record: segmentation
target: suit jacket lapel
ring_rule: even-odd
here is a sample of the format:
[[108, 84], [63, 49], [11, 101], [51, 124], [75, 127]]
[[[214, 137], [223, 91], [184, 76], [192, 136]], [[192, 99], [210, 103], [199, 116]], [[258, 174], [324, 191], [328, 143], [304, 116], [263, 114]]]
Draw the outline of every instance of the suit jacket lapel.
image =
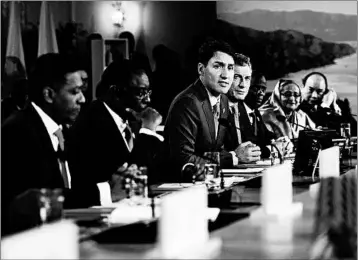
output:
[[125, 142], [121, 132], [120, 132], [116, 123], [111, 115], [103, 103], [101, 105], [100, 103], [99, 113], [98, 117], [100, 118], [104, 125], [108, 125], [102, 129], [106, 129], [107, 133], [102, 133], [104, 134], [111, 137], [112, 138], [114, 138], [112, 144], [116, 144], [121, 143], [123, 147], [125, 147], [128, 151], [129, 152], [128, 148]]
[[244, 106], [243, 102], [239, 101], [237, 104], [238, 106], [238, 110], [240, 114], [239, 118], [241, 131], [242, 137], [242, 141], [244, 142], [248, 140], [251, 140], [254, 136], [254, 130], [251, 124], [246, 110]]
[[207, 123], [209, 130], [208, 128], [211, 138], [211, 143], [215, 145], [216, 140], [215, 135], [215, 127], [214, 118], [211, 105], [209, 99], [208, 95], [205, 88], [201, 82], [199, 78], [194, 84], [196, 91], [198, 95], [198, 99], [202, 102], [202, 106], [206, 119]]
[[[39, 145], [43, 148], [40, 149], [44, 152], [37, 156], [42, 156], [42, 159], [48, 162], [48, 167], [52, 169], [50, 172], [43, 172], [43, 176], [40, 178], [43, 182], [48, 184], [52, 183], [61, 183], [60, 185], [64, 187], [63, 179], [60, 171], [59, 164], [57, 159], [57, 155], [53, 147], [51, 139], [45, 126], [40, 116], [31, 104], [28, 108], [29, 109], [25, 112], [28, 113], [29, 123], [33, 132], [33, 136], [37, 136]], [[43, 171], [38, 171], [41, 172]]]

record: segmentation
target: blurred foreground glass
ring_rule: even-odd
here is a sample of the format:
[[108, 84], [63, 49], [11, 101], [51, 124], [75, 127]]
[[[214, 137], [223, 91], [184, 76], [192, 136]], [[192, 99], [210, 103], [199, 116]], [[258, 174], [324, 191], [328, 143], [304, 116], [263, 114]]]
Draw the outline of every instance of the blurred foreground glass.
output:
[[351, 130], [350, 123], [341, 123], [340, 126], [340, 134], [342, 137], [349, 138], [351, 137]]
[[48, 189], [44, 188], [40, 190], [39, 203], [40, 216], [42, 223], [43, 224], [53, 222], [59, 220], [63, 218], [63, 206], [64, 198], [62, 189]]
[[220, 152], [205, 152], [203, 157], [207, 160], [210, 162], [208, 163], [218, 164], [216, 165], [220, 166]]
[[210, 179], [219, 177], [220, 163], [220, 152], [205, 152], [204, 154], [204, 158], [208, 160], [209, 160], [209, 162], [205, 164], [204, 172], [205, 176], [205, 179]]

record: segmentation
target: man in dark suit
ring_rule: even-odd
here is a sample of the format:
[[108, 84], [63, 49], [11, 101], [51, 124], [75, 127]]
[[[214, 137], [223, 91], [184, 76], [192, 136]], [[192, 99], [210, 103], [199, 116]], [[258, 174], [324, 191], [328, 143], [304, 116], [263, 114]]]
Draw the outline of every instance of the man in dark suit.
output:
[[42, 188], [65, 188], [65, 193], [71, 189], [71, 178], [64, 151], [64, 140], [62, 132], [62, 125], [71, 124], [75, 121], [85, 100], [83, 93], [83, 77], [85, 73], [73, 58], [58, 54], [50, 53], [39, 57], [32, 72], [29, 77], [30, 87], [30, 97], [31, 103], [23, 110], [15, 113], [2, 124], [2, 179], [1, 183], [2, 205], [2, 235], [16, 232], [38, 224], [39, 218], [37, 191]]
[[[261, 152], [261, 158], [268, 158], [271, 156], [271, 145], [274, 141], [274, 134], [267, 129], [257, 108], [250, 107], [244, 102], [245, 98], [248, 93], [250, 86], [252, 71], [250, 59], [244, 55], [236, 53], [234, 58], [235, 62], [234, 75], [234, 79], [232, 85], [227, 94], [229, 101], [230, 113], [229, 120], [231, 125], [236, 126], [231, 129], [231, 134], [232, 140], [231, 144], [233, 149], [239, 145], [255, 145]], [[287, 142], [289, 142], [287, 138], [281, 138], [278, 142], [284, 142], [286, 143], [279, 146], [285, 149], [292, 149], [292, 145]], [[260, 158], [255, 158], [254, 161]]]
[[299, 108], [307, 114], [317, 126], [326, 127], [334, 129], [338, 131], [340, 130], [340, 124], [344, 121], [341, 115], [341, 111], [340, 107], [336, 104], [337, 96], [336, 92], [332, 89], [328, 89], [328, 83], [327, 79], [325, 75], [319, 72], [311, 72], [304, 77], [302, 81], [304, 85], [303, 92], [303, 102], [301, 103]]
[[[83, 111], [76, 122], [73, 126], [69, 146], [69, 161], [73, 177], [73, 187], [77, 190], [83, 190], [82, 193], [95, 195], [87, 200], [88, 204], [84, 206], [105, 205], [127, 197], [121, 188], [120, 184], [112, 182], [113, 178], [117, 179], [119, 171], [126, 164], [136, 163], [136, 159], [130, 155], [136, 142], [134, 132], [139, 135], [141, 126], [141, 122], [133, 118], [141, 114], [140, 112], [147, 107], [150, 100], [150, 87], [148, 77], [144, 70], [137, 68], [135, 64], [128, 61], [125, 63], [113, 63], [108, 66], [102, 77], [102, 87], [104, 87], [103, 95], [98, 99], [92, 102], [87, 109]], [[141, 154], [139, 150], [137, 154]]]
[[250, 85], [248, 93], [245, 99], [245, 103], [252, 109], [254, 109], [258, 108], [263, 104], [266, 90], [267, 88], [267, 84], [266, 79], [263, 74], [255, 72], [253, 72], [251, 80], [251, 85]]
[[[198, 68], [199, 78], [191, 85], [177, 96], [171, 104], [165, 126], [164, 135], [164, 144], [161, 161], [159, 159], [160, 176], [158, 176], [156, 181], [173, 182], [190, 182], [192, 178], [191, 174], [186, 175], [183, 170], [187, 164], [200, 165], [211, 162], [219, 163], [223, 167], [231, 167], [238, 162], [237, 156], [240, 151], [233, 149], [229, 152], [227, 149], [228, 126], [220, 122], [226, 122], [229, 114], [227, 97], [223, 94], [227, 93], [233, 81], [234, 67], [233, 52], [231, 47], [225, 42], [213, 40], [208, 40], [199, 48], [199, 57]], [[203, 155], [207, 152], [218, 152], [220, 157], [219, 161], [208, 158]]]

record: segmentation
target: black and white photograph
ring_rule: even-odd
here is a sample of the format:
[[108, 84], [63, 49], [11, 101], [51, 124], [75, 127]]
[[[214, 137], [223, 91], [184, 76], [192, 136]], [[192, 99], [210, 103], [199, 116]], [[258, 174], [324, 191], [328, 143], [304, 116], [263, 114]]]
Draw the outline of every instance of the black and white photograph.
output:
[[357, 259], [357, 33], [357, 1], [144, 1], [1, 1], [1, 259], [315, 259]]

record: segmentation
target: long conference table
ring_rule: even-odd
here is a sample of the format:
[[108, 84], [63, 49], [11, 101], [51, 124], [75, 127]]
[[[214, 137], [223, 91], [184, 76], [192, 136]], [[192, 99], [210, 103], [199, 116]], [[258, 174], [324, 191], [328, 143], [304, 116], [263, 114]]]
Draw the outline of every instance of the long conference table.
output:
[[[221, 238], [222, 242], [222, 247], [214, 259], [310, 259], [310, 252], [313, 241], [312, 235], [313, 231], [316, 200], [315, 195], [316, 184], [310, 185], [293, 185], [293, 201], [303, 203], [303, 212], [294, 218], [284, 219], [279, 221], [266, 218], [262, 218], [256, 219], [249, 216], [233, 222], [210, 233], [210, 238]], [[99, 244], [93, 243], [90, 239], [80, 243], [80, 257], [84, 259], [148, 259], [148, 252], [155, 247], [155, 243], [133, 243]], [[237, 185], [234, 189], [232, 197], [232, 203], [239, 206], [229, 209], [220, 210], [232, 214], [243, 214], [248, 213], [248, 215], [260, 207], [260, 188], [251, 187], [246, 187], [243, 185]], [[355, 157], [344, 161], [345, 164], [351, 166], [342, 173], [352, 175], [357, 173], [354, 168], [357, 164], [357, 160]]]

